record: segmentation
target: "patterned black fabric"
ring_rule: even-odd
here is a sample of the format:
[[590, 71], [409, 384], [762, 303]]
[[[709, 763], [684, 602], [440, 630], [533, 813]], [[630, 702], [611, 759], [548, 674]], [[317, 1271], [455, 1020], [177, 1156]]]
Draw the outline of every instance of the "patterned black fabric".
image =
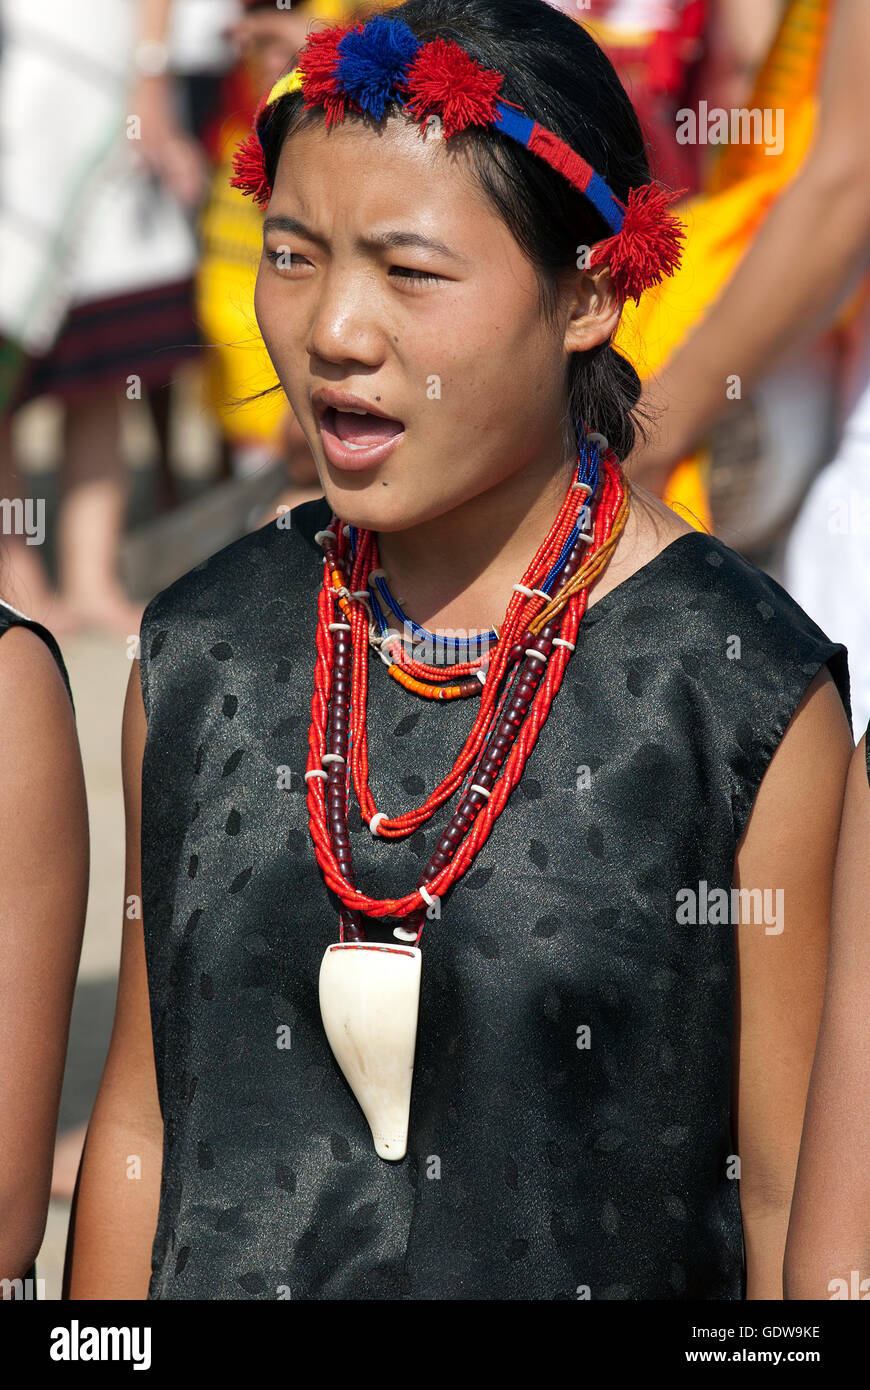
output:
[[[523, 777], [470, 871], [455, 885], [424, 932], [421, 1016], [407, 1158], [393, 1165], [376, 1157], [367, 1125], [326, 1044], [318, 1010], [318, 972], [325, 947], [336, 938], [337, 900], [325, 887], [310, 844], [305, 786], [317, 592], [324, 567], [313, 533], [331, 517], [323, 500], [294, 509], [289, 531], [270, 524], [212, 557], [151, 600], [142, 622], [141, 675], [148, 727], [143, 774], [143, 900], [156, 1062], [166, 1137], [150, 1299], [741, 1299], [745, 1293], [739, 1183], [730, 1174], [734, 964], [731, 926], [678, 924], [675, 897], [682, 887], [730, 889], [735, 854], [764, 771], [812, 677], [827, 661], [848, 710], [847, 660], [776, 583], [712, 537], [687, 533], [593, 605]], [[368, 722], [374, 803], [391, 815], [420, 804], [452, 764], [477, 711], [477, 701], [429, 702], [404, 691], [371, 654]], [[410, 892], [456, 801], [402, 842], [374, 839], [351, 798], [351, 840], [358, 886], [378, 898]], [[382, 921], [369, 939], [393, 939]]]

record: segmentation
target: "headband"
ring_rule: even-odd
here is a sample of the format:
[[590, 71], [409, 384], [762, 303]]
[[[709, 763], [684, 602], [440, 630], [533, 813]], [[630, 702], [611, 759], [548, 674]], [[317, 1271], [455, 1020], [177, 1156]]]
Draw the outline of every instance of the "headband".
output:
[[279, 99], [301, 90], [305, 109], [320, 106], [326, 111], [326, 126], [344, 119], [347, 109], [381, 120], [392, 101], [420, 125], [437, 116], [446, 139], [472, 125], [496, 129], [539, 157], [582, 192], [614, 234], [594, 246], [586, 262], [590, 268], [608, 262], [617, 298], [639, 300], [642, 291], [676, 271], [682, 254], [679, 242], [685, 235], [678, 217], [666, 209], [685, 189], [672, 194], [653, 183], [630, 189], [627, 204], [620, 201], [590, 164], [555, 134], [529, 117], [518, 105], [497, 98], [503, 75], [478, 64], [455, 41], [438, 38], [422, 43], [404, 22], [379, 15], [352, 28], [336, 25], [314, 32], [298, 56], [303, 65], [278, 80], [256, 109], [252, 131], [235, 151], [232, 184], [265, 208], [272, 194], [265, 168], [262, 138]]

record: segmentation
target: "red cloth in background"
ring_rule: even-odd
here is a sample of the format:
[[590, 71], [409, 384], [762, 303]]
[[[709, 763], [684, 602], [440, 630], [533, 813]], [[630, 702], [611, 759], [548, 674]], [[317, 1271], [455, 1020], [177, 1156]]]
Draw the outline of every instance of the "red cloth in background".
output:
[[696, 85], [705, 45], [705, 32], [709, 14], [708, 0], [664, 0], [656, 7], [669, 13], [668, 25], [649, 29], [653, 37], [643, 45], [623, 43], [596, 29], [596, 19], [604, 26], [618, 21], [622, 0], [592, 0], [587, 9], [579, 10], [567, 2], [554, 5], [585, 26], [609, 57], [636, 110], [645, 137], [652, 176], [667, 186], [697, 192], [701, 186], [704, 150], [698, 145], [679, 145], [676, 140], [676, 113], [680, 108], [697, 105]]

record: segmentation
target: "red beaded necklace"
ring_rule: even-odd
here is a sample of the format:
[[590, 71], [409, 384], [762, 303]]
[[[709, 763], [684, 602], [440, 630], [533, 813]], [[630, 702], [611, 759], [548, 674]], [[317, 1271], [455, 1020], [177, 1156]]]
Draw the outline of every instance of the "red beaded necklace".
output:
[[[324, 577], [318, 604], [317, 652], [306, 777], [310, 828], [316, 856], [327, 883], [343, 902], [339, 939], [365, 940], [360, 915], [412, 918], [415, 930], [401, 929], [400, 939], [419, 942], [427, 909], [464, 873], [483, 843], [521, 774], [561, 682], [587, 600], [587, 588], [606, 562], [628, 515], [628, 484], [611, 450], [605, 451], [592, 541], [579, 541], [569, 555], [553, 598], [534, 590], [557, 558], [587, 494], [570, 487], [556, 520], [511, 598], [482, 687], [476, 676], [466, 683], [480, 694], [481, 708], [455, 765], [422, 806], [393, 817], [377, 811], [368, 784], [368, 753], [365, 718], [368, 678], [369, 616], [362, 594], [366, 578], [378, 561], [375, 534], [363, 531], [350, 577], [346, 572], [347, 546], [343, 527], [336, 521], [318, 536], [325, 550]], [[375, 900], [355, 889], [347, 826], [348, 770], [351, 775], [361, 814], [374, 834], [397, 839], [413, 833], [456, 791], [496, 724], [504, 676], [523, 655], [518, 683], [470, 786], [414, 891], [399, 899]], [[454, 667], [426, 668], [427, 674], [453, 675]], [[336, 620], [336, 605], [346, 621]], [[561, 630], [555, 619], [563, 612]]]

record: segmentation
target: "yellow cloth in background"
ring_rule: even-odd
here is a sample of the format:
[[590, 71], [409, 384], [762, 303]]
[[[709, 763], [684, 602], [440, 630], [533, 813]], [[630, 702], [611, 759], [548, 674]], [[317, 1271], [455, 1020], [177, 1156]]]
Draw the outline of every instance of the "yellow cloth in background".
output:
[[202, 255], [196, 279], [197, 310], [201, 326], [212, 347], [207, 356], [207, 395], [225, 437], [233, 444], [274, 442], [284, 415], [289, 408], [285, 393], [279, 390], [250, 404], [236, 406], [235, 402], [276, 384], [277, 378], [259, 332], [254, 311], [253, 292], [262, 243], [262, 212], [240, 190], [230, 187], [232, 153], [238, 141], [247, 134], [248, 126], [240, 122], [237, 126], [227, 126], [221, 159], [213, 174], [209, 198], [201, 217]]

